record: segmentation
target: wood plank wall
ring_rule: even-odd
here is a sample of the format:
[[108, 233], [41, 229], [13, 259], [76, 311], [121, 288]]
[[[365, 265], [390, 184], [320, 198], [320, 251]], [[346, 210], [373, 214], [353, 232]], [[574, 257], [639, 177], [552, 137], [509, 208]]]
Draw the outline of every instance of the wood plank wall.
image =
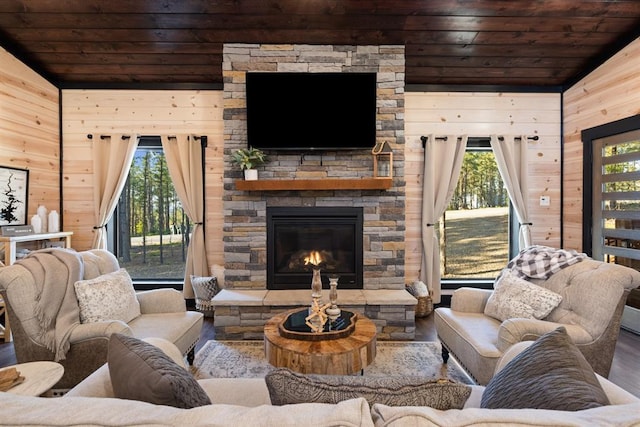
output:
[[[90, 248], [93, 236], [90, 142], [86, 138], [87, 133], [134, 132], [149, 134], [191, 132], [208, 136], [206, 167], [207, 218], [206, 227], [210, 266], [223, 264], [221, 237], [222, 217], [222, 91], [63, 90], [63, 175], [64, 207], [60, 207], [59, 94], [55, 87], [4, 50], [0, 49], [0, 165], [30, 169], [29, 215], [34, 214], [38, 203], [63, 212], [63, 230], [75, 231], [73, 247], [80, 250]], [[564, 134], [564, 176], [562, 184], [563, 209], [563, 241], [560, 242], [560, 125], [560, 94], [466, 93], [427, 93], [407, 92], [406, 97], [406, 176], [407, 186], [406, 277], [408, 282], [417, 277], [420, 257], [420, 192], [422, 159], [421, 135], [455, 133], [486, 137], [492, 133], [540, 135], [540, 140], [531, 144], [531, 189], [529, 205], [532, 211], [534, 242], [582, 250], [582, 147], [580, 131], [640, 113], [640, 40], [636, 40], [580, 82], [563, 94]], [[539, 207], [539, 195], [551, 196], [551, 207]]]
[[86, 135], [93, 134], [95, 139], [101, 134], [124, 133], [148, 135], [191, 133], [208, 136], [208, 146], [206, 150], [205, 169], [206, 216], [205, 229], [208, 259], [211, 267], [225, 264], [222, 249], [222, 229], [223, 217], [222, 200], [223, 154], [222, 91], [200, 91], [90, 90], [62, 90], [63, 145], [64, 155], [63, 165], [64, 215], [64, 229], [74, 232], [73, 247], [78, 250], [90, 249], [92, 243], [94, 226], [92, 176], [93, 164], [91, 150], [92, 144]]
[[45, 205], [49, 210], [54, 209], [60, 212], [60, 169], [59, 92], [57, 88], [0, 47], [0, 113], [0, 166], [4, 166], [29, 170], [28, 202], [27, 223], [40, 204]]
[[635, 115], [640, 114], [640, 39], [636, 39], [597, 69], [565, 92], [563, 100], [564, 130], [564, 180], [563, 247], [579, 250], [583, 248], [582, 236], [583, 174], [583, 154], [581, 136], [582, 130], [605, 124]]
[[[533, 223], [532, 236], [533, 243], [557, 247], [560, 243], [561, 152], [560, 141], [560, 94], [530, 93], [482, 93], [444, 92], [430, 93], [408, 92], [405, 96], [405, 131], [406, 135], [405, 152], [406, 204], [406, 248], [405, 277], [409, 283], [418, 277], [421, 254], [421, 209], [423, 150], [419, 136], [433, 134], [438, 135], [461, 134], [480, 137], [494, 135], [538, 135], [539, 141], [529, 141], [529, 211]], [[541, 207], [538, 200], [543, 195], [550, 196], [550, 207]]]

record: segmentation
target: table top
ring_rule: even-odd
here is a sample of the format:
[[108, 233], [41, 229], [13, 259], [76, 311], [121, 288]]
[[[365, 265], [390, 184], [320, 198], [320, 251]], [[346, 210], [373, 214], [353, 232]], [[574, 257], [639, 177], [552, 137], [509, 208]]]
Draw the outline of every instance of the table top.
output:
[[16, 236], [0, 236], [0, 242], [24, 242], [42, 240], [46, 240], [50, 239], [68, 237], [73, 235], [73, 232], [52, 232], [50, 233], [38, 233], [28, 234]]
[[38, 396], [50, 390], [62, 377], [64, 373], [64, 367], [59, 363], [48, 361], [38, 361], [36, 362], [28, 362], [1, 368], [0, 371], [10, 368], [16, 368], [25, 379], [22, 383], [6, 391], [13, 394], [32, 396]]
[[338, 375], [345, 375], [359, 372], [374, 361], [376, 352], [376, 338], [377, 330], [375, 324], [362, 314], [358, 313], [354, 331], [349, 335], [343, 338], [328, 340], [310, 341], [287, 338], [280, 335], [279, 330], [280, 323], [291, 313], [302, 309], [297, 308], [276, 315], [267, 321], [264, 328], [265, 354], [270, 364], [277, 367], [285, 367], [301, 373], [308, 373]]

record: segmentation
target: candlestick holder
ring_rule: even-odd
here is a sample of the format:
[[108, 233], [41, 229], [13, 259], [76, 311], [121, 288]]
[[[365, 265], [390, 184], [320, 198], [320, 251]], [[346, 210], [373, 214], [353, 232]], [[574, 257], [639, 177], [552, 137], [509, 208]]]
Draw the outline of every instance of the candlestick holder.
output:
[[329, 278], [330, 284], [329, 298], [330, 302], [330, 306], [326, 309], [326, 313], [329, 318], [332, 322], [336, 320], [340, 315], [341, 311], [337, 305], [337, 301], [338, 297], [337, 288], [339, 276], [334, 276]]

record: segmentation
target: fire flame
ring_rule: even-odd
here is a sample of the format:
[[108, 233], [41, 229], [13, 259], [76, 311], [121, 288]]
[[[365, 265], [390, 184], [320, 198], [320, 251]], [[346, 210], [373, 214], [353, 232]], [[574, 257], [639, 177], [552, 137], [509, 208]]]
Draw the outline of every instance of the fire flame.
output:
[[316, 266], [317, 266], [324, 261], [319, 251], [313, 251], [311, 252], [310, 252], [309, 256], [305, 257], [304, 260], [305, 265], [312, 264]]

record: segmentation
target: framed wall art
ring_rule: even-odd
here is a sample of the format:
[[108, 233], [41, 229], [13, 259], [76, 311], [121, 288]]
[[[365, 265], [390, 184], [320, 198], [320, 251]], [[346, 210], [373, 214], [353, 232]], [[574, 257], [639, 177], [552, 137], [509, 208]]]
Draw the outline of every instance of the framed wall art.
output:
[[28, 179], [29, 171], [25, 169], [20, 169], [2, 166], [0, 166], [0, 226], [11, 225], [27, 225], [28, 199]]

